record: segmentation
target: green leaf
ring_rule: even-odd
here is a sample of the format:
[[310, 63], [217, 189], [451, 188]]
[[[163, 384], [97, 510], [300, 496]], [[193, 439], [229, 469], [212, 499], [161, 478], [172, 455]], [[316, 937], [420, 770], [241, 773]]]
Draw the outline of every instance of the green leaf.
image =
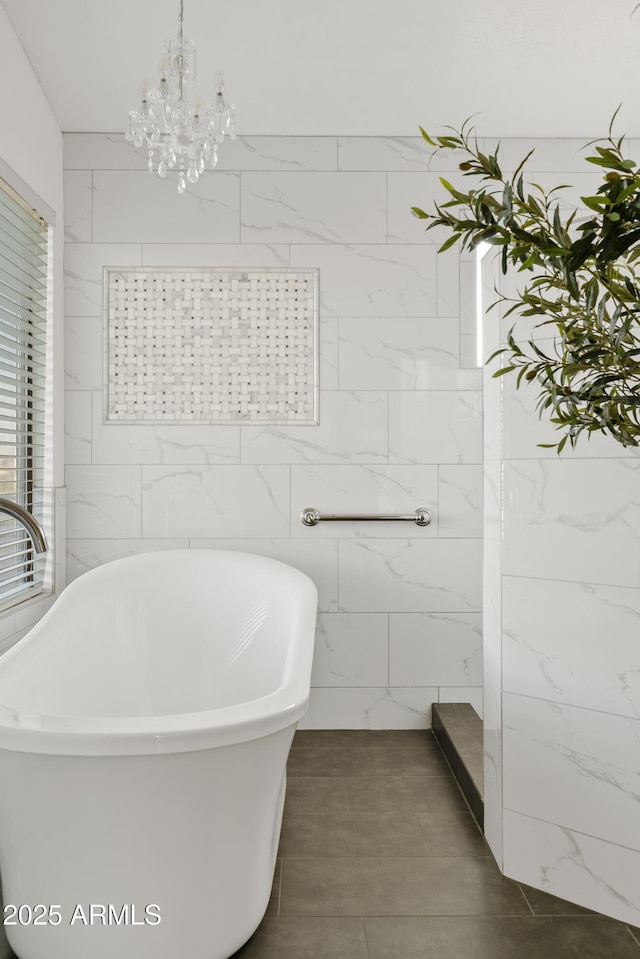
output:
[[426, 132], [421, 125], [419, 128], [422, 136], [426, 141], [427, 143], [437, 149], [437, 144]]
[[440, 253], [444, 252], [453, 246], [457, 242], [458, 238], [457, 234], [454, 234], [448, 238], [439, 248], [437, 252]]
[[608, 206], [609, 202], [608, 198], [600, 196], [586, 197], [581, 196], [580, 199], [584, 205], [598, 213], [602, 213], [604, 207]]
[[453, 196], [458, 199], [468, 203], [468, 197], [464, 194], [459, 191], [450, 183], [443, 177], [439, 177], [440, 181], [447, 191]]

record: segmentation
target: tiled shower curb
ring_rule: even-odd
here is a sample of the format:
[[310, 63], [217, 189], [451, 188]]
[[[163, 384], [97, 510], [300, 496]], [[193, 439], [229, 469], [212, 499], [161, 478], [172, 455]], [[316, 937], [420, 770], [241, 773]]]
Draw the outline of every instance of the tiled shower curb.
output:
[[469, 703], [446, 704], [434, 704], [432, 710], [432, 731], [479, 826], [483, 829], [484, 819], [483, 782], [483, 722]]

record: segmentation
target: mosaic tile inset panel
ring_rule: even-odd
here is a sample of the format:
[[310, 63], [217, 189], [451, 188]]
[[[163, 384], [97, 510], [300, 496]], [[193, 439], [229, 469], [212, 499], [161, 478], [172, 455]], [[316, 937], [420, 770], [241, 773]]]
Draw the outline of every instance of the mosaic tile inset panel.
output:
[[204, 423], [261, 422], [300, 424], [317, 422], [317, 269], [105, 268], [106, 419], [111, 422], [200, 422]]

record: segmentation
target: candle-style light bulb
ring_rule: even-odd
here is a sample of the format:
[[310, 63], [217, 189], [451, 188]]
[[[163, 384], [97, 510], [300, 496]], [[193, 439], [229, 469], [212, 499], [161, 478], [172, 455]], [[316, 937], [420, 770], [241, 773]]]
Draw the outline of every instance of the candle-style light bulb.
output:
[[224, 88], [224, 75], [222, 71], [217, 71], [215, 78], [216, 90], [218, 95], [222, 95]]

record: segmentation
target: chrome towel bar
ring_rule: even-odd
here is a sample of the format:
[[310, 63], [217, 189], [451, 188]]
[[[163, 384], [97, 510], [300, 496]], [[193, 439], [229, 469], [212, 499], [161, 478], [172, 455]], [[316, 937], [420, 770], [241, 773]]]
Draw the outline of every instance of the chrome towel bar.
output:
[[343, 515], [322, 515], [314, 508], [305, 508], [300, 515], [301, 522], [308, 527], [314, 527], [318, 522], [333, 521], [400, 521], [415, 522], [417, 526], [426, 527], [431, 523], [432, 516], [428, 509], [421, 507], [416, 509], [414, 513], [395, 515], [373, 514]]

